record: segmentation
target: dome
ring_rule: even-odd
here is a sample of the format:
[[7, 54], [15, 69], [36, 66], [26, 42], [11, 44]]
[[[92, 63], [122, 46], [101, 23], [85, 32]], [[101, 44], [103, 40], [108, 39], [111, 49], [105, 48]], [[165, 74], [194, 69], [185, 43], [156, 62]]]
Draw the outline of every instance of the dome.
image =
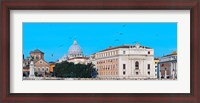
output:
[[72, 45], [71, 45], [68, 51], [68, 57], [71, 58], [78, 57], [82, 57], [83, 55], [83, 53], [81, 47], [78, 45], [76, 40], [75, 39]]

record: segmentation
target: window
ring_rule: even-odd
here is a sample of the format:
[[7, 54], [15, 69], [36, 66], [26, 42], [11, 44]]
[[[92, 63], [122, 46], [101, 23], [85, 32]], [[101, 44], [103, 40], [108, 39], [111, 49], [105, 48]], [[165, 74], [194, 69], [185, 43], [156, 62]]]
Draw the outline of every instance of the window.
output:
[[126, 51], [123, 51], [123, 54], [126, 54]]
[[40, 64], [42, 64], [42, 61], [40, 61]]
[[148, 71], [148, 75], [150, 75], [150, 71]]
[[167, 68], [164, 69], [167, 70]]
[[139, 62], [137, 60], [135, 63], [135, 69], [139, 69]]
[[125, 71], [123, 71], [123, 75], [125, 75]]
[[48, 71], [48, 68], [46, 68], [46, 71]]
[[150, 54], [150, 51], [148, 51], [148, 54]]
[[123, 69], [126, 69], [126, 64], [123, 64]]
[[40, 68], [38, 68], [38, 71], [40, 71]]
[[136, 76], [137, 75], [140, 73], [136, 72]]
[[36, 56], [36, 60], [40, 59], [39, 58], [37, 54]]
[[150, 69], [150, 64], [148, 64], [148, 69]]

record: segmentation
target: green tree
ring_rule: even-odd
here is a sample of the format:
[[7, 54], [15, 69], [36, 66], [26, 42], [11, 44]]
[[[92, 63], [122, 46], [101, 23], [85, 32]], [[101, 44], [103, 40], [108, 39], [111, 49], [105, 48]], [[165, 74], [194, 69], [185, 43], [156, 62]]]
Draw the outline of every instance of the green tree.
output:
[[38, 74], [37, 71], [36, 73], [35, 71], [34, 74], [37, 78]]
[[53, 75], [57, 77], [68, 78], [95, 78], [97, 76], [97, 72], [92, 63], [88, 63], [87, 65], [83, 64], [76, 64], [69, 62], [71, 63], [64, 61], [66, 62], [57, 63], [55, 66], [53, 73]]

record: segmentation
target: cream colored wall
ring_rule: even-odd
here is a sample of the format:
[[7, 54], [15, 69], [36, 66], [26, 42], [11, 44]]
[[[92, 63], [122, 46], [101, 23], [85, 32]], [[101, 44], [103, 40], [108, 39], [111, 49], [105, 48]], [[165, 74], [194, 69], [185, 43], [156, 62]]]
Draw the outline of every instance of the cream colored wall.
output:
[[[154, 51], [153, 49], [139, 48], [117, 48], [119, 49], [114, 49], [101, 52], [96, 53], [95, 56], [95, 64], [98, 70], [98, 76], [101, 77], [122, 77], [128, 78], [126, 77], [137, 78], [156, 78], [155, 75], [155, 70], [154, 55]], [[112, 64], [118, 65], [117, 71], [115, 70], [106, 70], [102, 68], [106, 68], [110, 64], [106, 62], [104, 63], [104, 61], [111, 60], [114, 58], [118, 60]], [[135, 70], [135, 62], [138, 61], [140, 69], [139, 70]], [[111, 72], [117, 72], [117, 75], [112, 75], [108, 74]], [[124, 71], [123, 67], [123, 64], [126, 64], [126, 68]], [[147, 69], [147, 65], [150, 64], [150, 69]], [[134, 74], [138, 71], [139, 73], [139, 75]], [[125, 70], [125, 76], [123, 73]], [[148, 72], [149, 70], [150, 74], [149, 76]], [[103, 62], [103, 63], [98, 64], [100, 63], [98, 62]], [[124, 53], [123, 51], [125, 51], [125, 55]], [[148, 51], [150, 52], [148, 55]]]
[[[47, 63], [42, 59], [38, 61], [34, 64], [34, 67], [37, 73], [38, 72], [40, 71], [41, 72], [47, 71], [48, 73], [50, 71], [50, 67], [48, 63]], [[41, 63], [40, 64], [40, 62], [41, 62]], [[40, 70], [39, 71], [39, 69], [40, 69]], [[44, 70], [43, 71], [43, 69], [44, 69]]]

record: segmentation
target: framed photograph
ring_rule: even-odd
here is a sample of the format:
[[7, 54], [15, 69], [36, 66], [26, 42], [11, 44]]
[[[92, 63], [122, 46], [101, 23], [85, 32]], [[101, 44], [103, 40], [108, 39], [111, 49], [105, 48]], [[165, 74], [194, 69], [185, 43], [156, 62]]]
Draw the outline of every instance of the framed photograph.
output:
[[146, 0], [140, 1], [135, 0], [99, 1], [56, 1], [30, 1], [26, 2], [18, 1], [3, 1], [1, 11], [2, 31], [1, 36], [1, 66], [2, 74], [1, 78], [2, 102], [97, 102], [123, 102], [152, 103], [156, 102], [169, 103], [200, 103], [199, 86], [199, 73], [198, 69], [199, 65], [199, 30], [200, 26], [199, 15], [200, 17], [199, 8], [200, 2], [196, 0], [160, 1], [162, 0], [150, 1]]

